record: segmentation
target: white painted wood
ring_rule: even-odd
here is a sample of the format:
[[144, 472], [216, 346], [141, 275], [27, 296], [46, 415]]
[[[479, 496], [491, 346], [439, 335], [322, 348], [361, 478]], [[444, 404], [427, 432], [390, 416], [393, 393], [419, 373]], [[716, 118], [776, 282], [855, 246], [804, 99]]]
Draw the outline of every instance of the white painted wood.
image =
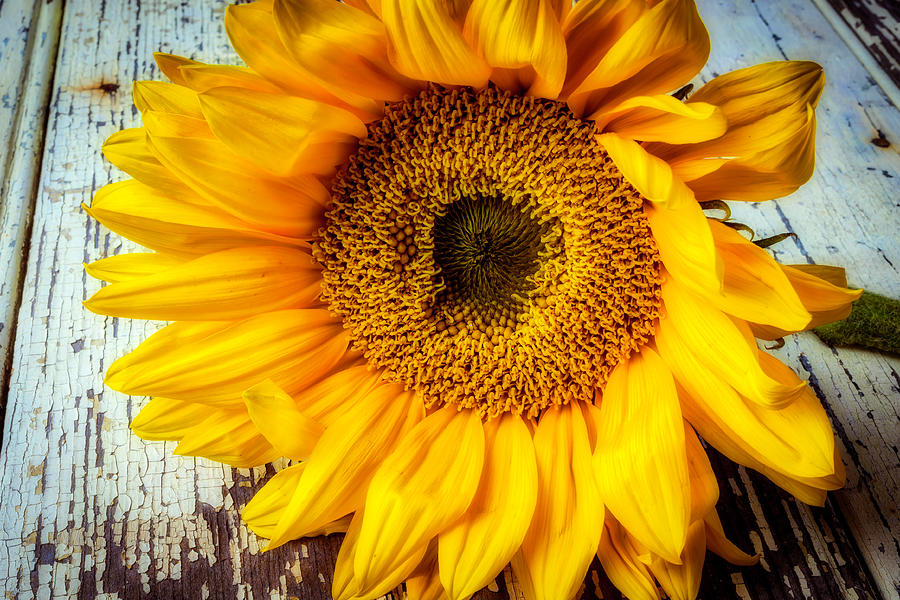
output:
[[[156, 50], [179, 52], [205, 61], [234, 62], [220, 23], [226, 0], [190, 3], [173, 0], [67, 1], [27, 268], [18, 323], [0, 463], [0, 592], [12, 597], [65, 598], [209, 597], [217, 598], [284, 597], [300, 588], [307, 598], [323, 598], [337, 546], [335, 539], [290, 545], [260, 556], [257, 540], [241, 524], [236, 511], [260, 484], [266, 470], [236, 471], [205, 461], [171, 456], [173, 444], [147, 443], [132, 436], [126, 425], [146, 399], [130, 398], [103, 388], [104, 368], [156, 329], [160, 324], [96, 317], [79, 304], [100, 286], [81, 271], [80, 263], [136, 248], [90, 221], [79, 208], [102, 183], [123, 177], [100, 158], [99, 147], [107, 134], [138, 123], [130, 101], [129, 82], [136, 78], [159, 78], [150, 54]], [[809, 0], [761, 3], [703, 0], [698, 3], [713, 35], [713, 56], [705, 75], [782, 57], [819, 59], [825, 66], [830, 80], [819, 111], [818, 171], [813, 181], [790, 199], [737, 211], [763, 234], [796, 230], [804, 247], [786, 241], [778, 246], [779, 259], [794, 262], [814, 261], [846, 266], [853, 282], [899, 297], [896, 191], [900, 164], [895, 148], [881, 149], [869, 143], [879, 129], [891, 139], [900, 139], [900, 115]], [[849, 488], [835, 494], [885, 599], [896, 596], [897, 522], [890, 520], [898, 491], [896, 409], [898, 360], [863, 351], [828, 349], [810, 334], [791, 339], [777, 355], [801, 372], [811, 372], [833, 415], [849, 460]], [[810, 597], [817, 577], [830, 577], [853, 557], [836, 555], [830, 530], [817, 521], [821, 513], [791, 506], [788, 518], [796, 521], [795, 540], [771, 537], [765, 511], [778, 509], [782, 499], [769, 497], [743, 473], [722, 482], [747, 504], [754, 548], [764, 552], [766, 572], [802, 574], [784, 585], [797, 597]], [[750, 569], [724, 573], [732, 598], [745, 593], [750, 580], [764, 573]], [[808, 544], [805, 564], [777, 564], [780, 548]], [[844, 597], [867, 597], [836, 582]], [[119, 83], [118, 92], [104, 93], [100, 83]]]
[[34, 197], [34, 189], [39, 172], [44, 132], [44, 125], [55, 63], [63, 1], [39, 2], [32, 0], [7, 0], [0, 4], [0, 121], [0, 267], [0, 365], [0, 390], [5, 386], [6, 366], [11, 358], [9, 353], [11, 336], [15, 329], [15, 311], [19, 298], [22, 256], [27, 237]]

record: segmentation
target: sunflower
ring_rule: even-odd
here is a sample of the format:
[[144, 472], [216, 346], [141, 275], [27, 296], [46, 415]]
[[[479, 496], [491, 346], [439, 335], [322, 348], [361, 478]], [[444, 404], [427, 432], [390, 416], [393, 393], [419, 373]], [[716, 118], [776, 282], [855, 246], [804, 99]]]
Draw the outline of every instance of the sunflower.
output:
[[728, 218], [728, 201], [762, 201], [790, 194], [813, 174], [816, 105], [824, 84], [821, 67], [811, 62], [773, 62], [720, 75], [692, 94], [682, 87], [704, 66], [711, 45], [692, 0], [368, 0], [262, 0], [228, 8], [225, 29], [247, 67], [212, 65], [162, 53], [156, 61], [171, 82], [137, 81], [133, 96], [144, 126], [115, 133], [103, 147], [108, 159], [133, 178], [102, 187], [86, 212], [103, 224], [153, 251], [108, 257], [86, 266], [88, 273], [109, 283], [84, 303], [94, 312], [117, 317], [173, 321], [109, 367], [106, 384], [121, 393], [153, 397], [130, 425], [142, 439], [179, 441], [175, 452], [246, 468], [284, 457], [293, 461], [264, 486], [242, 512], [247, 525], [273, 548], [300, 537], [346, 531], [332, 586], [337, 600], [376, 598], [405, 581], [410, 598], [462, 600], [491, 582], [509, 563], [529, 600], [567, 600], [575, 596], [596, 554], [612, 582], [630, 598], [695, 598], [706, 549], [742, 565], [755, 561], [727, 540], [716, 512], [717, 483], [698, 435], [727, 456], [768, 476], [802, 501], [819, 505], [844, 479], [827, 414], [808, 385], [756, 344], [844, 317], [860, 293], [835, 280], [836, 268], [780, 265]]

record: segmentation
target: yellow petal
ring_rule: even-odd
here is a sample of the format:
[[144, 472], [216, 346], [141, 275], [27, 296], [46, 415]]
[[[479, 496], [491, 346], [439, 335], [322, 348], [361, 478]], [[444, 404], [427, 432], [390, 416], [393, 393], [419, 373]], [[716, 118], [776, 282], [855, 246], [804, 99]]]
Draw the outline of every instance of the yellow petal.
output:
[[149, 146], [146, 130], [142, 127], [121, 130], [111, 135], [104, 143], [101, 150], [106, 158], [115, 166], [142, 183], [175, 195], [192, 194], [189, 189], [177, 176], [162, 165]]
[[457, 411], [455, 407], [449, 406], [429, 415], [401, 440], [394, 452], [383, 462], [371, 482], [367, 493], [364, 514], [353, 564], [355, 579], [361, 589], [400, 582], [388, 580], [396, 568], [425, 547], [431, 539], [459, 518], [470, 505], [480, 479], [484, 457], [484, 434], [480, 418], [474, 410]]
[[822, 278], [834, 272], [828, 269], [837, 269], [838, 274], [843, 274], [843, 269], [821, 265], [779, 265], [779, 267], [790, 283], [803, 305], [811, 314], [812, 318], [808, 324], [801, 329], [789, 330], [758, 323], [750, 323], [755, 336], [765, 339], [776, 339], [797, 331], [809, 329], [846, 318], [850, 314], [853, 302], [859, 298], [862, 293], [862, 289], [847, 289], [845, 276], [832, 282]]
[[381, 373], [371, 369], [364, 359], [352, 365], [332, 373], [311, 387], [300, 392], [296, 399], [303, 412], [329, 427], [358, 403], [367, 402], [367, 395], [382, 383]]
[[468, 85], [478, 88], [484, 87], [490, 74], [491, 68], [468, 44], [442, 0], [382, 0], [382, 18], [391, 42], [390, 54], [391, 62], [399, 72], [411, 78], [448, 85]]
[[441, 581], [451, 600], [464, 600], [493, 581], [519, 548], [531, 522], [537, 497], [537, 470], [531, 433], [518, 415], [506, 414], [485, 424], [486, 446], [484, 469], [475, 498], [464, 516], [454, 526], [440, 533], [438, 551]]
[[267, 171], [284, 176], [308, 173], [329, 174], [349, 156], [356, 146], [356, 140], [366, 136], [366, 126], [354, 115], [342, 109], [307, 99], [231, 87], [220, 87], [203, 93], [200, 97], [203, 112], [212, 130], [232, 151]]
[[663, 0], [641, 15], [616, 41], [592, 70], [570, 94], [569, 103], [574, 109], [589, 114], [607, 105], [611, 105], [629, 96], [664, 93], [681, 86], [699, 72], [708, 57], [710, 48], [709, 37], [692, 0]]
[[179, 440], [183, 438], [186, 431], [194, 427], [207, 418], [210, 413], [209, 407], [204, 405], [157, 397], [150, 400], [132, 421], [130, 427], [137, 436], [146, 440]]
[[270, 175], [248, 163], [232, 152], [220, 141], [212, 139], [150, 136], [150, 144], [160, 161], [198, 194], [234, 216], [271, 233], [309, 239], [323, 222], [323, 207], [328, 198], [328, 192], [318, 180], [311, 176], [280, 178]]
[[276, 459], [279, 455], [255, 427], [244, 408], [237, 410], [216, 410], [200, 423], [185, 432], [181, 440], [174, 450], [174, 454], [188, 456], [199, 456], [240, 468], [247, 468], [261, 465]]
[[166, 254], [154, 253], [131, 253], [129, 254], [115, 255], [84, 265], [86, 273], [92, 277], [112, 283], [137, 279], [151, 275], [177, 267], [186, 261], [182, 258]]
[[815, 107], [824, 86], [824, 72], [818, 64], [806, 61], [779, 61], [761, 64], [727, 73], [716, 77], [692, 94], [691, 100], [710, 103], [720, 107], [728, 122], [728, 131], [721, 137], [705, 143], [681, 146], [663, 144], [651, 146], [652, 152], [674, 162], [680, 162], [719, 156], [736, 157], [745, 156], [768, 150], [787, 141], [805, 120], [808, 105]]
[[197, 63], [197, 64], [182, 66], [179, 70], [185, 85], [199, 94], [218, 87], [234, 87], [268, 93], [278, 93], [282, 91], [278, 87], [248, 68], [239, 66], [208, 64]]
[[793, 132], [790, 139], [768, 150], [761, 151], [751, 155], [739, 157], [726, 163], [716, 171], [692, 181], [688, 184], [694, 191], [698, 200], [723, 199], [755, 202], [782, 197], [792, 193], [811, 177], [814, 169], [816, 120], [814, 109], [808, 104], [805, 115], [797, 118], [798, 127], [787, 130]]
[[370, 99], [385, 101], [398, 101], [418, 89], [419, 85], [394, 71], [387, 60], [387, 39], [384, 26], [376, 17], [349, 5], [328, 0], [275, 0], [273, 14], [279, 37], [300, 67], [313, 75], [336, 95], [353, 104]]
[[602, 134], [598, 139], [628, 182], [650, 203], [644, 208], [662, 261], [670, 275], [697, 289], [717, 291], [722, 287], [722, 264], [716, 253], [708, 221], [689, 188], [674, 175], [666, 163], [643, 150], [637, 143], [614, 134]]
[[745, 553], [736, 546], [726, 537], [720, 520], [716, 511], [712, 511], [707, 515], [705, 520], [706, 530], [706, 544], [708, 549], [731, 563], [737, 565], [747, 566], [756, 564], [761, 556], [758, 554], [752, 556]]
[[171, 83], [156, 81], [134, 81], [133, 86], [133, 98], [136, 107], [143, 113], [149, 110], [197, 117], [201, 116], [200, 106], [195, 92], [189, 88]]
[[719, 222], [710, 221], [709, 225], [714, 238], [717, 250], [725, 265], [723, 287], [719, 294], [710, 294], [706, 297], [721, 310], [740, 319], [761, 323], [789, 330], [802, 330], [809, 324], [811, 317], [782, 268], [766, 251], [752, 243], [735, 230]]
[[624, 531], [621, 526], [611, 516], [607, 516], [606, 527], [601, 538], [597, 555], [605, 573], [622, 594], [630, 600], [658, 600], [659, 594], [653, 579], [647, 567], [639, 558], [637, 553], [629, 543]]
[[198, 65], [203, 63], [184, 57], [162, 52], [155, 52], [153, 55], [156, 63], [161, 72], [171, 81], [176, 84], [184, 86], [186, 83], [180, 69], [183, 66]]
[[610, 376], [603, 394], [594, 463], [601, 494], [609, 510], [630, 534], [655, 553], [674, 563], [678, 563], [686, 540], [690, 513], [690, 485], [682, 419], [674, 382], [668, 368], [653, 350], [646, 348], [619, 364]]
[[306, 470], [292, 493], [290, 501], [281, 515], [277, 527], [271, 532], [269, 550], [289, 541], [303, 536], [329, 522], [362, 506], [366, 490], [375, 471], [396, 445], [398, 440], [418, 422], [417, 401], [398, 385], [382, 385], [326, 429], [309, 458]]
[[830, 424], [824, 411], [812, 392], [808, 387], [790, 404], [780, 410], [773, 410], [743, 399], [726, 383], [694, 355], [678, 334], [669, 319], [662, 319], [655, 339], [661, 355], [667, 363], [681, 386], [682, 409], [687, 419], [708, 442], [735, 462], [746, 464], [750, 461], [758, 462], [796, 476], [811, 477], [825, 476], [834, 472], [833, 453], [827, 449], [833, 438]]
[[176, 196], [170, 196], [134, 180], [127, 180], [103, 186], [96, 194], [90, 207], [82, 206], [86, 212], [111, 230], [148, 248], [182, 257], [189, 257], [241, 246], [283, 245], [296, 247], [308, 245], [303, 240], [282, 236], [261, 231], [217, 208], [186, 202]]
[[137, 277], [103, 287], [84, 303], [85, 307], [96, 313], [121, 317], [154, 320], [229, 320], [243, 318], [259, 313], [291, 308], [308, 308], [315, 305], [320, 291], [321, 268], [308, 253], [287, 247], [270, 246], [237, 248], [203, 256], [142, 277]]
[[243, 398], [248, 412], [253, 423], [259, 431], [280, 455], [295, 460], [303, 460], [308, 459], [324, 430], [323, 425], [303, 413], [292, 398], [269, 379], [244, 391]]
[[646, 141], [662, 140], [672, 143], [691, 143], [703, 141], [721, 136], [725, 131], [727, 126], [724, 114], [719, 108], [711, 104], [699, 102], [683, 102], [669, 95], [632, 97], [599, 113], [590, 116], [603, 131], [614, 132], [623, 137]]
[[[517, 93], [522, 92], [535, 96], [556, 99], [561, 91], [566, 72], [566, 47], [554, 8], [549, 0], [474, 0], [469, 8], [464, 29], [464, 35], [473, 48], [479, 51], [490, 66], [494, 68], [492, 79], [505, 88]], [[510, 70], [508, 81], [496, 76], [503, 74], [497, 70]]]
[[299, 482], [306, 467], [306, 462], [286, 467], [274, 475], [253, 497], [241, 513], [241, 518], [257, 536], [268, 538], [272, 537], [280, 517], [287, 506]]
[[689, 424], [685, 423], [685, 438], [688, 463], [688, 470], [690, 479], [691, 501], [690, 522], [702, 521], [714, 508], [719, 496], [719, 490], [715, 474], [712, 468], [707, 455], [696, 434]]
[[666, 315], [660, 321], [660, 329], [664, 322], [679, 340], [685, 354], [681, 359], [687, 361], [694, 357], [713, 373], [749, 400], [767, 408], [784, 408], [803, 394], [807, 387], [802, 381], [787, 386], [766, 374], [760, 365], [757, 349], [753, 343], [748, 341], [735, 322], [706, 300], [692, 293], [673, 278], [663, 284], [661, 291]]
[[[268, 7], [259, 2], [245, 5], [231, 5], [226, 8], [225, 27], [232, 46], [248, 66], [254, 71], [283, 89], [297, 96], [322, 101], [338, 106], [345, 106], [344, 102], [327, 89], [310, 74], [299, 67], [286, 47], [281, 43], [272, 13], [271, 2]], [[373, 102], [371, 108], [373, 119], [378, 110]]]
[[568, 600], [574, 597], [583, 581], [599, 543], [603, 526], [604, 510], [594, 477], [588, 433], [583, 413], [578, 406], [554, 406], [544, 411], [533, 435], [538, 474], [538, 497], [533, 519], [520, 550], [512, 559], [512, 567], [527, 598], [535, 600]]
[[364, 517], [364, 511], [358, 511], [354, 516], [339, 551], [335, 566], [334, 578], [332, 584], [332, 599], [337, 600], [373, 600], [387, 593], [412, 573], [421, 562], [425, 556], [428, 546], [424, 544], [406, 560], [401, 563], [381, 582], [377, 582], [367, 588], [360, 588], [358, 580], [354, 578], [353, 566], [361, 528]]
[[436, 539], [429, 546], [423, 559], [405, 582], [408, 600], [450, 600], [441, 582], [438, 571], [438, 556]]
[[213, 404], [242, 405], [241, 392], [268, 377], [288, 392], [307, 386], [329, 371], [344, 355], [349, 341], [340, 324], [323, 309], [299, 309], [266, 313], [235, 323], [179, 322], [164, 328], [150, 337], [130, 353], [114, 362], [107, 372], [106, 383], [110, 388], [132, 395], [158, 395]]
[[705, 525], [703, 521], [696, 521], [689, 527], [686, 545], [681, 556], [680, 564], [672, 564], [659, 557], [655, 557], [650, 565], [650, 569], [662, 588], [672, 600], [695, 600], [699, 591], [701, 575], [706, 551]]
[[574, 5], [563, 23], [568, 59], [565, 93], [571, 92], [598, 64], [603, 57], [622, 35], [626, 31], [650, 8], [647, 3], [630, 0], [581, 0]]
[[201, 116], [194, 116], [148, 110], [143, 113], [142, 117], [144, 128], [149, 136], [181, 137], [214, 139], [215, 137], [206, 120]]

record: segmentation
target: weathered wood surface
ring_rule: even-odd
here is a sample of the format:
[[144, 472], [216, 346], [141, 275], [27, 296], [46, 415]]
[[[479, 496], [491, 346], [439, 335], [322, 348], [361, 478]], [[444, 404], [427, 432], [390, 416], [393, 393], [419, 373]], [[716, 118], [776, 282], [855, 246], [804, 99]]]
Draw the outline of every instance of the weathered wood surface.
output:
[[900, 86], [900, 4], [894, 0], [826, 0], [837, 14], [854, 32], [878, 63], [883, 71], [889, 75], [896, 85]]
[[[234, 62], [221, 27], [224, 0], [205, 2], [67, 0], [57, 59], [52, 45], [31, 44], [31, 64], [55, 65], [42, 158], [33, 161], [35, 145], [10, 153], [6, 166], [18, 160], [40, 168], [25, 276], [15, 287], [22, 293], [15, 332], [0, 467], [0, 590], [9, 598], [327, 598], [340, 536], [297, 542], [262, 556], [257, 539], [239, 522], [238, 510], [275, 469], [234, 470], [202, 460], [171, 456], [172, 444], [142, 442], [130, 435], [126, 425], [146, 399], [129, 398], [103, 388], [103, 370], [161, 324], [99, 318], [79, 306], [100, 285], [83, 274], [79, 263], [137, 249], [89, 220], [78, 207], [105, 181], [123, 177], [103, 161], [97, 149], [108, 134], [138, 122], [128, 91], [132, 79], [159, 78], [150, 57], [154, 50], [174, 51], [207, 61]], [[722, 491], [720, 506], [726, 529], [743, 548], [763, 553], [761, 566], [738, 569], [711, 557], [704, 576], [703, 598], [894, 598], [899, 596], [900, 528], [896, 510], [900, 481], [900, 432], [897, 428], [900, 360], [867, 351], [828, 348], [810, 334], [791, 338], [776, 354], [808, 379], [829, 408], [848, 467], [848, 488], [832, 494], [826, 509], [811, 509], [798, 503], [760, 477], [716, 459]], [[823, 63], [830, 80], [819, 110], [818, 165], [816, 177], [796, 195], [775, 203], [738, 207], [738, 214], [762, 234], [795, 231], [801, 242], [784, 242], [776, 248], [782, 261], [831, 263], [847, 267], [853, 283], [900, 298], [900, 212], [898, 206], [900, 115], [811, 0], [736, 3], [728, 0], [698, 2], [713, 37], [713, 56], [702, 78], [765, 60], [811, 58]], [[585, 597], [617, 598], [594, 565], [587, 580]], [[502, 577], [484, 599], [515, 596], [514, 587]], [[39, 115], [42, 94], [35, 93], [21, 104]], [[19, 216], [27, 216], [32, 196], [25, 190]], [[42, 2], [18, 2], [23, 8], [48, 10]], [[0, 3], [4, 32], [11, 0]], [[6, 252], [3, 269], [16, 262], [16, 252]], [[40, 140], [40, 124], [24, 126]], [[47, 20], [48, 39], [53, 40], [53, 20]], [[2, 296], [4, 311], [16, 302]]]

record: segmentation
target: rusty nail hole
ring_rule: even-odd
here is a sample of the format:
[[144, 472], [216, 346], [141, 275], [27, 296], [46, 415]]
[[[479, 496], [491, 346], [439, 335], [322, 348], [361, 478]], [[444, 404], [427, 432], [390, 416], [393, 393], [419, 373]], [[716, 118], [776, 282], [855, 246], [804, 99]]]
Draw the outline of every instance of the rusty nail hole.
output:
[[877, 130], [877, 136], [871, 140], [871, 143], [881, 148], [886, 148], [890, 147], [890, 143], [887, 139], [882, 131]]
[[119, 88], [119, 84], [115, 83], [102, 83], [96, 88], [107, 94], [112, 94], [116, 92]]

